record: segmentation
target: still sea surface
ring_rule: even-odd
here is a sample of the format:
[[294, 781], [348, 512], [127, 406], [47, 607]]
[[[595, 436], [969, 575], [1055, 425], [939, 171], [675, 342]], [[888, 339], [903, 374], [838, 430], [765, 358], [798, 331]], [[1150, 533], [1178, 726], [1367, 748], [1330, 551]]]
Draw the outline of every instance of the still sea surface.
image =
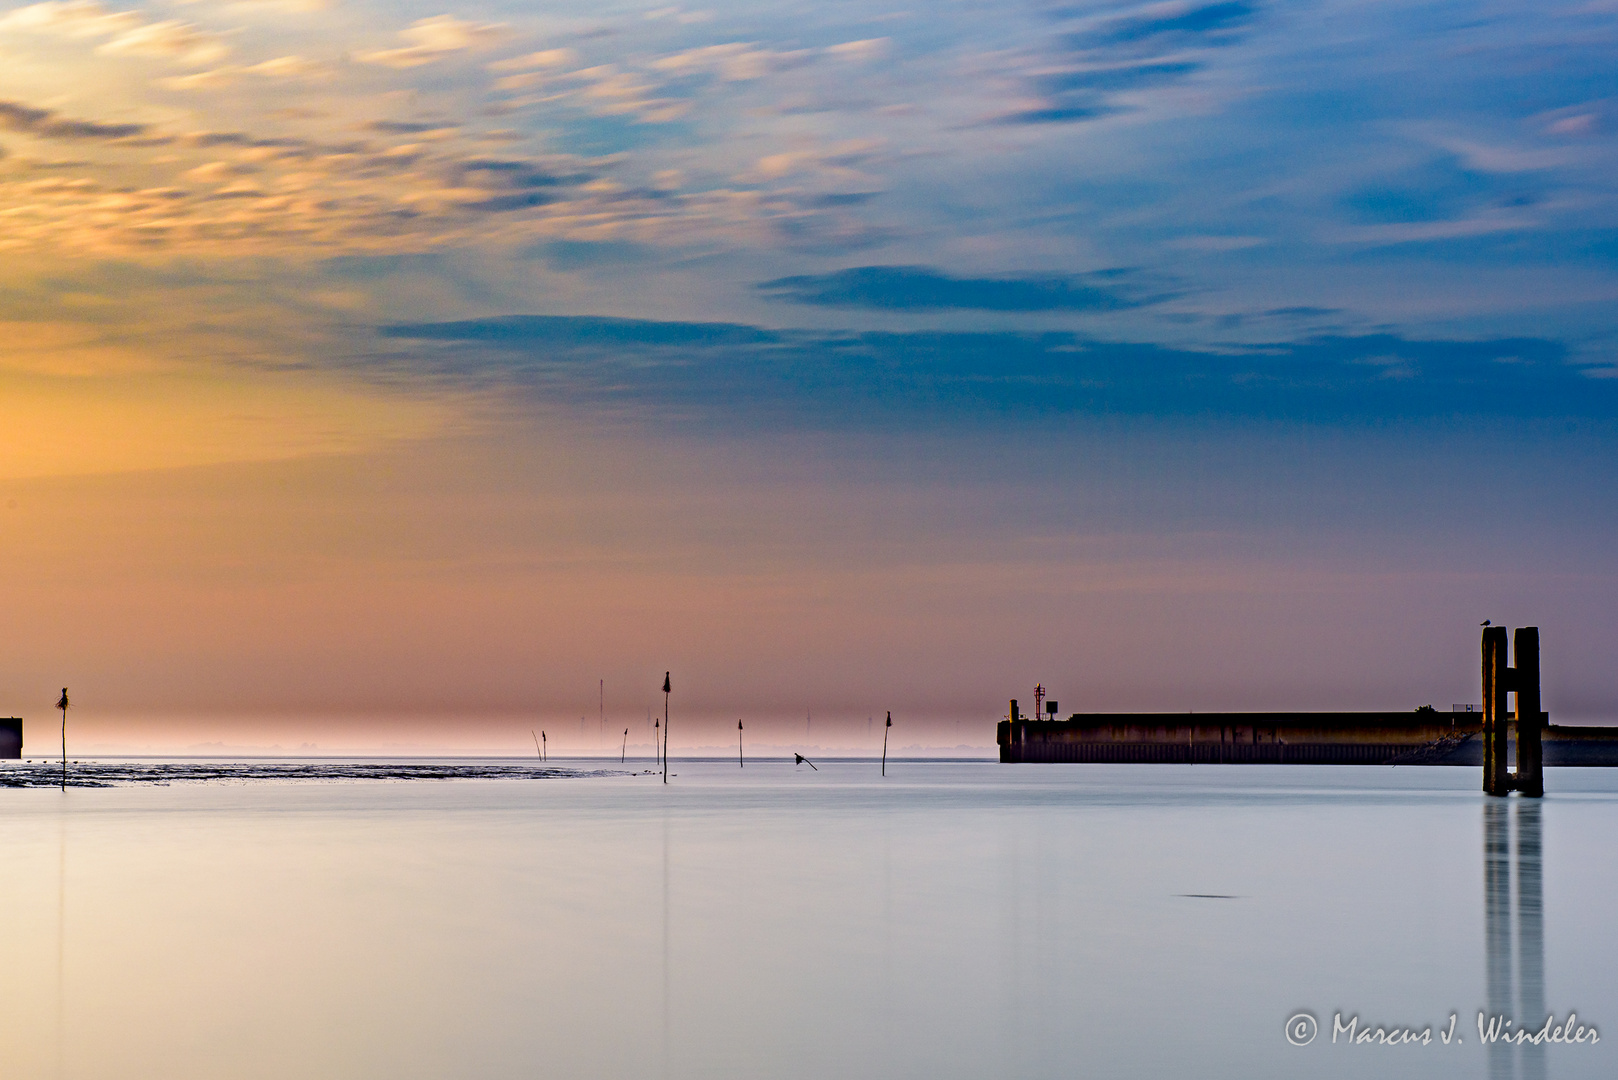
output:
[[[1544, 802], [1485, 799], [1476, 769], [1081, 765], [890, 761], [885, 781], [875, 762], [819, 761], [820, 769], [763, 761], [675, 761], [672, 777], [587, 774], [536, 779], [273, 779], [0, 790], [0, 1076], [8, 1078], [554, 1078], [1553, 1077], [1618, 1077], [1618, 770], [1550, 769]], [[1521, 1048], [1479, 1044], [1480, 1010], [1540, 1030], [1547, 1013], [1598, 1028], [1601, 1042]], [[1364, 1028], [1432, 1030], [1429, 1045], [1332, 1042], [1335, 1016]], [[1308, 1045], [1291, 1045], [1287, 1020], [1306, 1012], [1320, 1025]], [[567, 769], [619, 771], [617, 760], [552, 762]]]

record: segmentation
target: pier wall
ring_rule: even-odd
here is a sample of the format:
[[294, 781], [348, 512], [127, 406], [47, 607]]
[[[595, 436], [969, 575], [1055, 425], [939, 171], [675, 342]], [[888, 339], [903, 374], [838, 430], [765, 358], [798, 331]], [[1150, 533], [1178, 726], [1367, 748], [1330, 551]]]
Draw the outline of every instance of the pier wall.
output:
[[0, 718], [0, 759], [17, 759], [21, 757], [22, 745], [22, 720], [18, 718]]
[[[1480, 713], [1333, 712], [1319, 713], [1080, 714], [1058, 721], [1023, 718], [999, 722], [998, 740], [1001, 762], [1069, 762], [1114, 763], [1434, 765], [1480, 766], [1484, 760]], [[1546, 726], [1543, 730], [1543, 764], [1618, 766], [1618, 728]]]

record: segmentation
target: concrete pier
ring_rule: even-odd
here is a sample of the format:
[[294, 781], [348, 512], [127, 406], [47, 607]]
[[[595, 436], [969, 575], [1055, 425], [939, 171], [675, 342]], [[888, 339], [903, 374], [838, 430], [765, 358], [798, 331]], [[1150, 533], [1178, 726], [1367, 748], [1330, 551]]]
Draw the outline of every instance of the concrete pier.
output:
[[[1483, 715], [1479, 713], [1395, 712], [1247, 712], [1243, 713], [1155, 713], [1075, 714], [1065, 721], [1036, 720], [1025, 716], [999, 722], [997, 735], [1001, 762], [1082, 762], [1103, 763], [1450, 765], [1478, 767], [1484, 762]], [[1618, 766], [1618, 728], [1542, 725], [1540, 747], [1544, 766]], [[1510, 765], [1508, 749], [1500, 752], [1501, 766]], [[1507, 712], [1501, 721], [1515, 719]]]
[[1409, 712], [1074, 714], [1066, 722], [1023, 717], [1014, 698], [997, 733], [1001, 762], [1098, 762], [1433, 765], [1482, 766], [1484, 791], [1491, 795], [1544, 796], [1544, 766], [1618, 766], [1618, 727], [1550, 726], [1541, 699], [1539, 628], [1519, 627], [1508, 643], [1508, 628], [1484, 623], [1481, 642], [1482, 711], [1440, 713], [1428, 707]]

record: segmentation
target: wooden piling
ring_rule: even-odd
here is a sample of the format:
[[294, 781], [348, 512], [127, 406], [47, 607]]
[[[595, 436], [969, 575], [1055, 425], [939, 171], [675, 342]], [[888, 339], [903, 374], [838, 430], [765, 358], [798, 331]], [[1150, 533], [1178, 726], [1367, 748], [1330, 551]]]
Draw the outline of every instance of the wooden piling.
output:
[[1520, 627], [1515, 630], [1513, 646], [1515, 674], [1517, 746], [1517, 770], [1515, 787], [1523, 796], [1542, 797], [1544, 792], [1543, 776], [1542, 733], [1544, 717], [1541, 706], [1538, 627]]
[[1484, 757], [1483, 764], [1483, 790], [1488, 795], [1504, 796], [1509, 793], [1507, 736], [1508, 728], [1507, 709], [1510, 686], [1507, 631], [1505, 627], [1484, 627], [1482, 638], [1482, 692]]

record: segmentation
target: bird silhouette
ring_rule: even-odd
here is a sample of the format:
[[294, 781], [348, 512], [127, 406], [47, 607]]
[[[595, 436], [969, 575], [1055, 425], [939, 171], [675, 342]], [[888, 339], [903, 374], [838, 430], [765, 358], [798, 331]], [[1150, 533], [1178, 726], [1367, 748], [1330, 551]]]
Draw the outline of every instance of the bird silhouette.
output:
[[1486, 619], [1478, 625], [1485, 627], [1489, 627], [1491, 624], [1491, 620]]
[[795, 764], [809, 764], [814, 771], [819, 771], [812, 761], [810, 761], [802, 755], [795, 753]]

